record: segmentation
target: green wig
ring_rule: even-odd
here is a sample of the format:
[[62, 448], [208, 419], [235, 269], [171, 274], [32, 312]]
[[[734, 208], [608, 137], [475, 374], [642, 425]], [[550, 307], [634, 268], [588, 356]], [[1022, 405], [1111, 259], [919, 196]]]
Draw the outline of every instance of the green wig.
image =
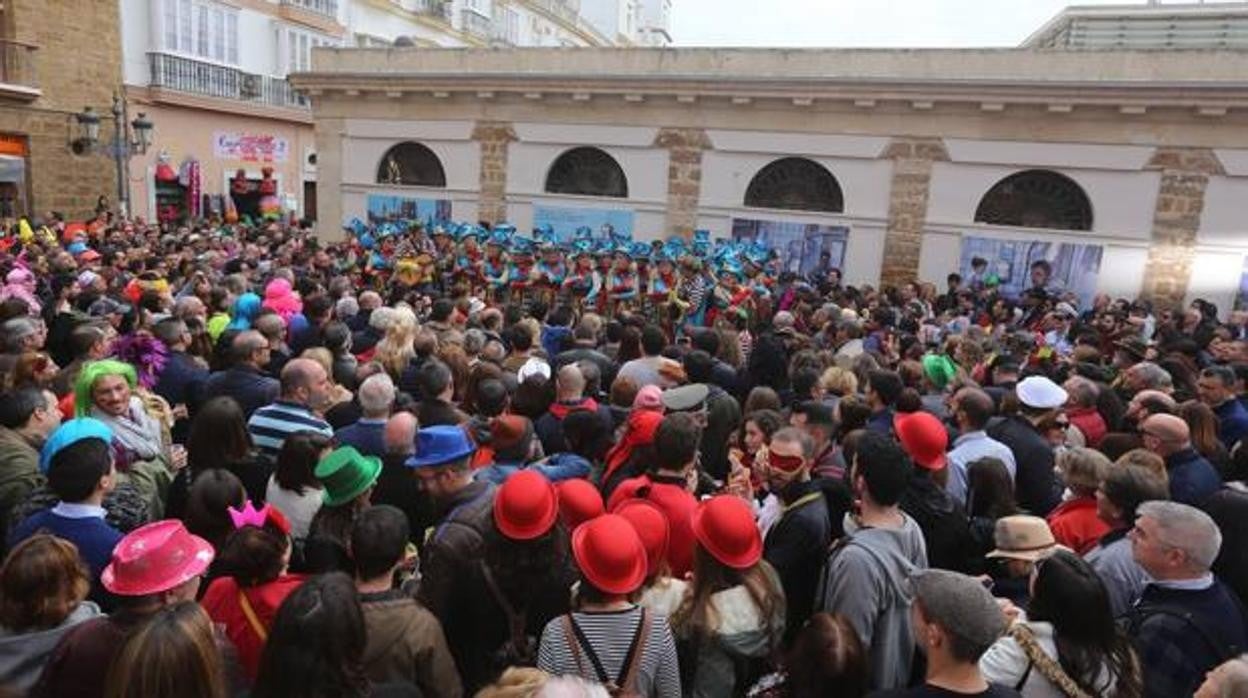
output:
[[75, 417], [87, 416], [93, 403], [92, 398], [92, 391], [95, 382], [102, 377], [114, 375], [119, 375], [125, 378], [131, 389], [135, 388], [137, 384], [137, 375], [134, 367], [127, 363], [113, 359], [105, 359], [86, 363], [81, 369], [78, 375], [74, 386], [75, 400]]

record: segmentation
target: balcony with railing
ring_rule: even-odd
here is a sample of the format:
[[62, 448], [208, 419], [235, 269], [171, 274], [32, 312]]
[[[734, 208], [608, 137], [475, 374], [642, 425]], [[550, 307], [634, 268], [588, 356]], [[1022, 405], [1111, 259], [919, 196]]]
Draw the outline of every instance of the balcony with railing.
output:
[[465, 9], [461, 11], [461, 29], [466, 33], [479, 37], [487, 39], [491, 37], [493, 26], [493, 22], [490, 17], [484, 16], [472, 10]]
[[296, 91], [285, 79], [247, 73], [238, 69], [174, 55], [161, 53], [149, 53], [152, 88], [234, 101], [258, 106], [300, 110], [310, 109], [310, 99]]
[[337, 20], [339, 3], [338, 0], [281, 0], [282, 5], [297, 8], [320, 15], [330, 19]]
[[41, 94], [36, 72], [36, 53], [39, 47], [25, 42], [7, 39], [0, 39], [0, 97], [33, 100], [38, 98]]
[[449, 22], [451, 13], [451, 2], [448, 0], [404, 0], [399, 4], [415, 14], [439, 20]]

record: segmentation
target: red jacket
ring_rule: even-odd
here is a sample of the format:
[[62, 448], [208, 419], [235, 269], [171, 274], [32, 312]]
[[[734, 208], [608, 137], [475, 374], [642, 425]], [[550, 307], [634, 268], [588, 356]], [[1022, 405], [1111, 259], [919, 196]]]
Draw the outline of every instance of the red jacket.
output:
[[697, 500], [685, 487], [684, 482], [673, 478], [644, 475], [621, 482], [610, 496], [607, 511], [613, 511], [618, 504], [627, 499], [639, 497], [649, 500], [666, 514], [670, 528], [670, 533], [667, 560], [672, 569], [672, 576], [679, 579], [692, 570], [692, 564], [695, 539], [692, 529], [692, 517], [697, 505]]
[[[240, 601], [240, 588], [232, 577], [221, 577], [212, 582], [200, 604], [215, 623], [223, 625], [225, 633], [238, 651], [239, 659], [250, 682], [255, 680], [265, 641], [257, 632], [244, 611]], [[271, 582], [257, 587], [241, 589], [259, 623], [263, 626], [266, 638], [277, 611], [283, 600], [305, 580], [302, 575], [283, 575]]]
[[1073, 550], [1081, 556], [1096, 546], [1102, 536], [1110, 531], [1110, 527], [1097, 517], [1095, 497], [1079, 497], [1062, 503], [1049, 514], [1047, 520], [1056, 542]]
[[1071, 407], [1066, 409], [1066, 415], [1071, 424], [1079, 429], [1084, 436], [1087, 447], [1096, 448], [1107, 432], [1107, 427], [1103, 418], [1094, 407]]

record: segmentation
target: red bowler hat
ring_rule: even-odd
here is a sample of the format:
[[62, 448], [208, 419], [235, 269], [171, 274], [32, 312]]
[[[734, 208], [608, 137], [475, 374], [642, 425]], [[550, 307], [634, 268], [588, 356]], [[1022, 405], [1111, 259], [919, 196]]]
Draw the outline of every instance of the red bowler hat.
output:
[[596, 588], [606, 593], [624, 595], [632, 593], [642, 585], [647, 573], [647, 557], [645, 548], [633, 525], [624, 517], [613, 514], [604, 514], [576, 528], [572, 535], [572, 547], [575, 560], [585, 580]]
[[761, 559], [763, 545], [753, 512], [745, 501], [735, 495], [718, 495], [701, 503], [693, 515], [692, 528], [697, 541], [719, 562], [734, 569], [748, 569]]
[[559, 513], [558, 499], [554, 487], [546, 477], [534, 470], [522, 470], [510, 476], [499, 489], [495, 497], [493, 507], [494, 520], [497, 527], [506, 537], [515, 540], [529, 540], [537, 538], [548, 532], [555, 522]]
[[946, 464], [946, 450], [949, 442], [948, 433], [941, 421], [932, 414], [920, 411], [911, 413], [898, 413], [894, 418], [894, 427], [903, 448], [915, 463], [922, 468], [933, 471], [943, 469]]
[[575, 478], [558, 482], [556, 486], [561, 515], [569, 530], [573, 530], [581, 524], [597, 517], [605, 512], [605, 507], [601, 494], [597, 488], [585, 479]]
[[214, 548], [205, 540], [190, 533], [181, 521], [169, 519], [146, 524], [126, 535], [114, 548], [111, 561], [101, 574], [101, 582], [108, 591], [120, 596], [142, 596], [170, 590], [204, 573], [214, 558]]
[[651, 502], [638, 498], [632, 498], [621, 501], [614, 509], [613, 513], [627, 519], [636, 530], [645, 548], [647, 559], [647, 577], [654, 575], [660, 562], [665, 561], [670, 538], [670, 525], [664, 512]]

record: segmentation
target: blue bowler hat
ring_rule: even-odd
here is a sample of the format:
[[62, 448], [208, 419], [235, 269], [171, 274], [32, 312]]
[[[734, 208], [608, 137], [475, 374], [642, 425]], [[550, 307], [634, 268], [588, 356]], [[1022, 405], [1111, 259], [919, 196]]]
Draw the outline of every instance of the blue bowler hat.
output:
[[462, 427], [447, 425], [440, 425], [420, 429], [417, 438], [417, 453], [406, 460], [405, 465], [410, 468], [431, 467], [446, 465], [470, 456], [477, 449]]

